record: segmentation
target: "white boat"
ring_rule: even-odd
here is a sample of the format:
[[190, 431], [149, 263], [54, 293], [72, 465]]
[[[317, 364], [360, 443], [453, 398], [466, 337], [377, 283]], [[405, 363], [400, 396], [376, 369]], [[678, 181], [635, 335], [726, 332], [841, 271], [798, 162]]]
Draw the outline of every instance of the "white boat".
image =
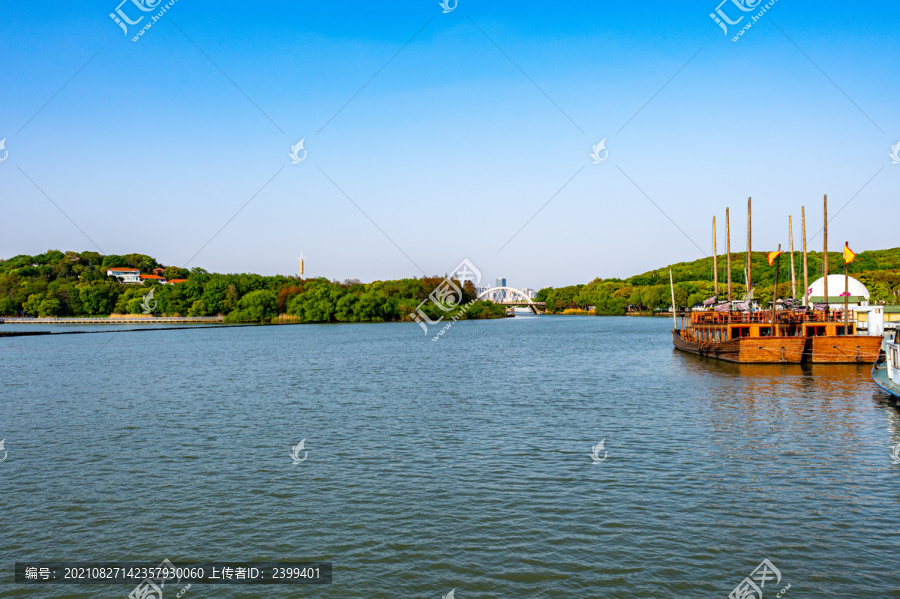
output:
[[874, 365], [871, 374], [873, 381], [882, 389], [896, 398], [900, 400], [900, 329], [895, 330], [893, 340], [885, 339], [883, 346], [884, 353]]

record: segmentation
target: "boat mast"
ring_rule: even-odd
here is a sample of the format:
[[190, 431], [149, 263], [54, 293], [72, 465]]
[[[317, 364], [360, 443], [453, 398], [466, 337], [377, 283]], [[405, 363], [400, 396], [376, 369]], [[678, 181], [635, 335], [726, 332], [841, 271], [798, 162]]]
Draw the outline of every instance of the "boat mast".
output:
[[677, 325], [676, 310], [675, 301], [674, 286], [672, 272], [671, 267], [669, 268], [670, 280], [670, 284], [672, 303], [673, 321], [674, 329], [678, 329]]
[[752, 258], [751, 253], [752, 231], [751, 224], [752, 217], [751, 208], [751, 202], [752, 198], [748, 197], [748, 214], [747, 237], [747, 270], [746, 268], [747, 276], [747, 290], [748, 296], [752, 291], [752, 266], [751, 262]]
[[823, 259], [824, 277], [824, 294], [826, 306], [826, 312], [828, 311], [829, 303], [828, 280], [828, 236], [827, 227], [828, 223], [827, 212], [827, 194], [825, 194], [824, 199], [824, 255]]
[[793, 216], [789, 215], [789, 226], [790, 248], [791, 273], [792, 293], [792, 299], [796, 299], [796, 279], [794, 263], [794, 249], [792, 227], [792, 217]]
[[[849, 284], [848, 263], [845, 256], [845, 279], [844, 302], [844, 335], [849, 335]], [[845, 242], [845, 248], [848, 247], [849, 242]]]
[[802, 233], [803, 255], [804, 288], [804, 306], [808, 306], [809, 300], [808, 268], [806, 238], [805, 215], [805, 205], [802, 209]]
[[729, 209], [726, 207], [726, 230], [727, 258], [726, 262], [727, 270], [727, 283], [728, 301], [732, 302], [731, 269], [730, 235], [730, 226]]
[[718, 281], [717, 260], [716, 227], [716, 218], [717, 217], [713, 216], [713, 255], [714, 277], [714, 295], [717, 296], [718, 294]]
[[772, 314], [771, 318], [772, 324], [772, 335], [777, 337], [776, 310], [776, 305], [778, 289], [778, 278], [780, 263], [781, 244], [778, 244], [778, 253], [776, 256], [776, 264], [775, 281], [773, 293], [772, 308]]

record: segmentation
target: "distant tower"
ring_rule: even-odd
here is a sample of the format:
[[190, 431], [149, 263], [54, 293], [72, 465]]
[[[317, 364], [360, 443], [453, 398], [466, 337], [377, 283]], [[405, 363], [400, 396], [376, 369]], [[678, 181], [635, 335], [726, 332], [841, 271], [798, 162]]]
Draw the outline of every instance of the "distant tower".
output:
[[[495, 301], [500, 301], [502, 302], [507, 300], [508, 292], [505, 290], [501, 290], [494, 293]], [[495, 287], [506, 287], [506, 278], [497, 278], [495, 282]]]
[[305, 258], [302, 253], [302, 251], [301, 250], [301, 254], [298, 258], [299, 262], [299, 273], [300, 279], [303, 279], [304, 271], [304, 262]]

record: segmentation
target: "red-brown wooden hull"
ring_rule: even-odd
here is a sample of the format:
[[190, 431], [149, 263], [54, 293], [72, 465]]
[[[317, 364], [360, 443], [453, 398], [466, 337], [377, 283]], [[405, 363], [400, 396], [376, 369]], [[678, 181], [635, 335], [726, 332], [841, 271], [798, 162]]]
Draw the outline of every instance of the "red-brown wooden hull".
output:
[[803, 358], [806, 339], [801, 337], [744, 337], [721, 342], [711, 341], [700, 343], [686, 340], [681, 337], [679, 330], [673, 330], [673, 344], [677, 349], [699, 355], [737, 363], [800, 363]]
[[822, 336], [808, 337], [806, 346], [805, 355], [807, 361], [814, 363], [861, 363], [872, 364], [878, 359], [883, 339], [879, 336], [848, 335], [844, 336]]

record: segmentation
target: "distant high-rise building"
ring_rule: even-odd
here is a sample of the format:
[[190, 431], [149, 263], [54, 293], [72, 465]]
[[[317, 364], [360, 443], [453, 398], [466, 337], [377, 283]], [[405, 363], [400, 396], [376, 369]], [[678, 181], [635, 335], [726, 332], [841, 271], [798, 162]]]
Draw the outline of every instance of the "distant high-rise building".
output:
[[504, 278], [497, 278], [495, 283], [495, 287], [506, 287], [506, 279]]

